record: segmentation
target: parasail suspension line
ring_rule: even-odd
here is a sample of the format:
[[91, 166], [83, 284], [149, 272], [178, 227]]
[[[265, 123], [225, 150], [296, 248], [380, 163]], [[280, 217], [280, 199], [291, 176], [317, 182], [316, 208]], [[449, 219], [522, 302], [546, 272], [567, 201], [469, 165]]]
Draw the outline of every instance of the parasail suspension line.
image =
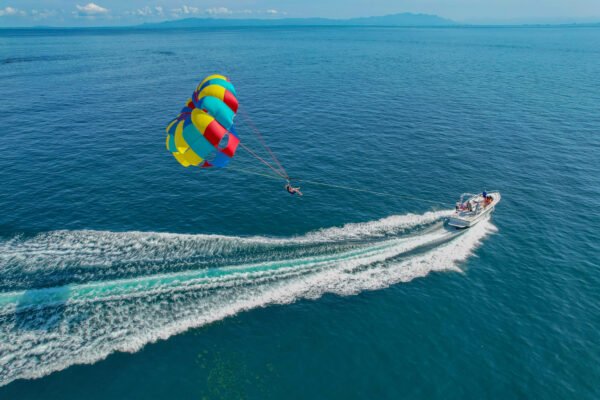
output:
[[245, 122], [247, 122], [257, 138], [258, 138], [261, 144], [270, 155], [277, 165], [282, 175], [285, 179], [289, 179], [287, 172], [274, 153], [266, 143], [259, 129], [255, 125], [249, 116], [240, 108], [239, 114]]
[[247, 146], [241, 142], [238, 144], [245, 150], [253, 156], [272, 170], [279, 176], [284, 179], [288, 179], [287, 175], [276, 169], [269, 163], [257, 154]]

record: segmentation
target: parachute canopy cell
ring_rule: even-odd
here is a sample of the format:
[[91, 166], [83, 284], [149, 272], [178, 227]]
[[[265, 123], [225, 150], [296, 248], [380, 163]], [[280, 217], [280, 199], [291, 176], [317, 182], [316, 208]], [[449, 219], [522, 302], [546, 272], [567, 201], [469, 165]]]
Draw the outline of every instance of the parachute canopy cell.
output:
[[193, 166], [208, 167], [225, 167], [235, 154], [239, 143], [239, 139], [233, 128], [234, 121], [239, 104], [233, 84], [224, 76], [215, 74], [207, 77], [200, 83], [177, 117], [167, 125], [166, 147], [178, 162], [185, 167]]

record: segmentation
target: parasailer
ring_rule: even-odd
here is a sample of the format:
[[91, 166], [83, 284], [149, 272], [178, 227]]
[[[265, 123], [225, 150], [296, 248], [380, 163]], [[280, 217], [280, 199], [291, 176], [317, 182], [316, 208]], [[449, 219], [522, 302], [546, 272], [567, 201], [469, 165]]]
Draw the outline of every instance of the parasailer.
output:
[[300, 192], [300, 187], [293, 187], [289, 181], [288, 181], [286, 185], [285, 186], [286, 191], [292, 195], [297, 195], [301, 196], [303, 195], [301, 191]]

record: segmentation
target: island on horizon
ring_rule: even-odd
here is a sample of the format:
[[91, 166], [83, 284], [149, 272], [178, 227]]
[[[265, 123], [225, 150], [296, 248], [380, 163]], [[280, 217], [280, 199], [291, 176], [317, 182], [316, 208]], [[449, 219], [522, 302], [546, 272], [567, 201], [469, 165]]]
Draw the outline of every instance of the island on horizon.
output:
[[285, 26], [326, 27], [345, 27], [349, 26], [362, 27], [486, 27], [490, 26], [497, 27], [514, 27], [518, 26], [529, 27], [549, 27], [553, 26], [568, 27], [599, 27], [600, 23], [589, 20], [578, 22], [574, 21], [570, 22], [561, 20], [544, 22], [486, 23], [474, 23], [460, 22], [433, 14], [404, 12], [377, 16], [342, 18], [308, 17], [302, 18], [292, 17], [256, 18], [192, 17], [137, 24], [94, 26], [66, 26], [44, 25], [9, 27], [0, 27], [0, 30], [5, 29], [132, 29], [173, 29], [217, 27], [272, 27]]

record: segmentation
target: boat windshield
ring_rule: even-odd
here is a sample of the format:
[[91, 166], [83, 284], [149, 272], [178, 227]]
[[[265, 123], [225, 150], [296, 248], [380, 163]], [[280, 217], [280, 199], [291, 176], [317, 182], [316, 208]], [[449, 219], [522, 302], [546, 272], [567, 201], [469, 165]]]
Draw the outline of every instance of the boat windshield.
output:
[[473, 199], [478, 196], [478, 194], [466, 193], [462, 193], [460, 197], [460, 202], [461, 204]]

